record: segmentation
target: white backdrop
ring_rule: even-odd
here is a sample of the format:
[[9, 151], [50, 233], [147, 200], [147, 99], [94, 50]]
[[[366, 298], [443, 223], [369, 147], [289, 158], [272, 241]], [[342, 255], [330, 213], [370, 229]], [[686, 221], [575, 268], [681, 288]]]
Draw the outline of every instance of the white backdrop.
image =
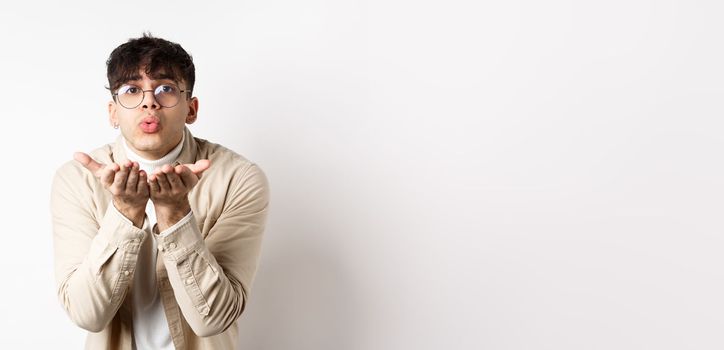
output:
[[114, 140], [117, 132], [107, 123], [105, 61], [113, 48], [146, 30], [183, 45], [193, 56], [198, 70], [195, 94], [200, 100], [199, 121], [190, 128], [195, 135], [226, 145], [259, 164], [269, 176], [272, 192], [271, 211], [260, 265], [250, 304], [240, 323], [242, 349], [386, 349], [724, 349], [724, 241], [723, 234], [724, 187], [722, 97], [724, 92], [723, 3], [715, 1], [542, 1], [250, 0], [224, 5], [211, 2], [88, 2], [84, 4], [13, 2], [0, 8], [0, 85], [2, 133], [2, 267], [0, 349], [81, 348], [86, 334], [66, 317], [56, 298], [49, 207], [50, 182], [56, 168], [79, 150], [87, 151]]

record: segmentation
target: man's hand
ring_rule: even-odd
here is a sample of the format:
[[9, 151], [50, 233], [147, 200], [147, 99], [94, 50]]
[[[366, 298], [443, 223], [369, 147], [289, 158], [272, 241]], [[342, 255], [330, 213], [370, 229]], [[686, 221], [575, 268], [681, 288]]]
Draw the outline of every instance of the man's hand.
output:
[[150, 193], [146, 174], [143, 170], [139, 170], [138, 163], [128, 161], [121, 165], [114, 163], [106, 165], [97, 162], [88, 155], [82, 152], [74, 153], [74, 159], [80, 163], [100, 180], [104, 188], [111, 192], [113, 196], [113, 204], [120, 213], [133, 222], [134, 226], [138, 227], [142, 227], [145, 214], [146, 204], [150, 197]]
[[210, 161], [206, 160], [200, 160], [193, 164], [186, 164], [174, 166], [166, 165], [156, 169], [149, 176], [150, 197], [155, 207], [159, 231], [163, 231], [177, 222], [187, 215], [191, 209], [188, 200], [188, 194], [191, 190], [198, 182], [202, 174], [210, 165]]

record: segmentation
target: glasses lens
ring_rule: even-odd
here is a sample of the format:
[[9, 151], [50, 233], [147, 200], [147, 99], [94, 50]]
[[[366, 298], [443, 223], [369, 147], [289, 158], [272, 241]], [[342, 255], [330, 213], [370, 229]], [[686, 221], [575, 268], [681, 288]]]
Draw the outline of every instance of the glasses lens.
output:
[[180, 93], [179, 88], [173, 85], [159, 85], [154, 91], [154, 96], [157, 102], [163, 107], [169, 108], [175, 106], [179, 101]]
[[118, 100], [121, 105], [127, 108], [133, 108], [139, 105], [143, 98], [143, 91], [139, 87], [132, 85], [124, 85], [118, 89], [117, 94]]

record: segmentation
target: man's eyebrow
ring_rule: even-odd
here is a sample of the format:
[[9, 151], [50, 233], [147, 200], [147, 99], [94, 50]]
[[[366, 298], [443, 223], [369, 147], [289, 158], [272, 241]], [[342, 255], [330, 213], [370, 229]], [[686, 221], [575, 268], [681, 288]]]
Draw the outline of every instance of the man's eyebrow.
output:
[[[176, 81], [174, 76], [164, 73], [163, 73], [149, 77], [153, 80], [171, 80], [175, 82]], [[137, 74], [128, 77], [126, 80], [128, 82], [134, 81], [141, 80], [141, 76]]]
[[126, 81], [133, 81], [140, 80], [141, 78], [141, 76], [137, 74], [136, 75], [132, 75], [128, 77], [127, 77]]

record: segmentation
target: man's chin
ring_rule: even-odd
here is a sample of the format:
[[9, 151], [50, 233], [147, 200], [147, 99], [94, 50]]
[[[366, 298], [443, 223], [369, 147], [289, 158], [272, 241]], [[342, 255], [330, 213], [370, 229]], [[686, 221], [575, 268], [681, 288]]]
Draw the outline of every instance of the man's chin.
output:
[[129, 146], [130, 144], [134, 150], [138, 152], [147, 152], [154, 153], [161, 148], [161, 143], [146, 139], [147, 140], [143, 140], [136, 139], [131, 142], [128, 142]]

